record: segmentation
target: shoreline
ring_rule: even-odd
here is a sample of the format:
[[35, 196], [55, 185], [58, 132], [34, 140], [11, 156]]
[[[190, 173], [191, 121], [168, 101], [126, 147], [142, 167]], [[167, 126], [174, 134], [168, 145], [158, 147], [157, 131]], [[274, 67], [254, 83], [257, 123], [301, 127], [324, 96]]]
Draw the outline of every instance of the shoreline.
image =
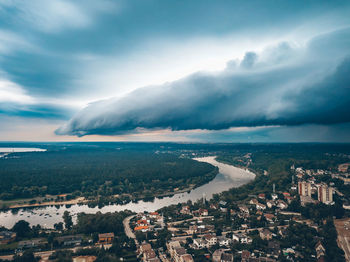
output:
[[[75, 199], [57, 202], [53, 201], [38, 203], [28, 204], [30, 203], [24, 204], [16, 204], [8, 206], [7, 210], [26, 208], [32, 208], [43, 207], [56, 206], [73, 205], [84, 204], [88, 204], [93, 202], [93, 200], [88, 200], [83, 197], [79, 197]], [[244, 172], [249, 174], [253, 177], [249, 182], [255, 179], [256, 175], [253, 172], [246, 168], [239, 167], [226, 163], [220, 162], [216, 160], [216, 156], [210, 156], [206, 157], [192, 158], [196, 161], [208, 163], [214, 166], [219, 170], [220, 168], [218, 165], [224, 165], [229, 166], [229, 168], [235, 168], [240, 172]], [[162, 194], [154, 196], [153, 198], [159, 198], [179, 195], [180, 194], [191, 191], [203, 185], [196, 186], [192, 185], [187, 188], [172, 192], [166, 192]], [[225, 172], [221, 172], [217, 171], [217, 173], [213, 179], [207, 182], [209, 183], [214, 180], [217, 174], [221, 173], [228, 176], [232, 179], [237, 179], [237, 173]], [[147, 200], [145, 199], [137, 199], [136, 203], [140, 201]], [[133, 200], [129, 201], [133, 203]], [[223, 167], [221, 166], [221, 170]], [[240, 185], [241, 186], [245, 184]], [[129, 203], [124, 203], [127, 204]]]
[[215, 157], [200, 158], [200, 161], [209, 162], [218, 168], [219, 173], [209, 182], [188, 192], [177, 192], [173, 195], [160, 198], [155, 198], [151, 201], [140, 200], [137, 202], [130, 202], [123, 204], [112, 204], [101, 206], [96, 205], [90, 206], [87, 204], [59, 205], [58, 203], [48, 206], [38, 206], [23, 208], [10, 209], [1, 211], [0, 216], [1, 224], [6, 227], [12, 227], [15, 222], [24, 218], [32, 225], [40, 224], [45, 228], [52, 228], [55, 223], [61, 222], [64, 211], [69, 211], [73, 217], [73, 221], [75, 221], [79, 213], [83, 213], [92, 214], [98, 212], [104, 213], [111, 212], [116, 212], [126, 210], [137, 213], [146, 211], [151, 212], [158, 210], [164, 207], [186, 202], [190, 200], [195, 201], [201, 199], [204, 195], [207, 199], [211, 199], [214, 194], [219, 194], [232, 188], [237, 188], [250, 182], [257, 176], [252, 172], [248, 170], [219, 162], [215, 160]]

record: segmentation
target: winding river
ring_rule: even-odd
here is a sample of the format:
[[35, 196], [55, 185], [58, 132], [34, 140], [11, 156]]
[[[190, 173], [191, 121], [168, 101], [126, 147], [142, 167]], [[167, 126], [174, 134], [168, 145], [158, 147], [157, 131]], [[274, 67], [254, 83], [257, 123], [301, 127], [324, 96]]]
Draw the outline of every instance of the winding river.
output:
[[102, 213], [112, 212], [125, 210], [127, 209], [136, 212], [148, 211], [151, 212], [166, 206], [186, 202], [189, 200], [195, 201], [205, 196], [206, 199], [210, 199], [214, 194], [222, 192], [234, 187], [238, 187], [249, 182], [255, 178], [255, 174], [249, 171], [229, 165], [217, 162], [214, 157], [205, 157], [201, 158], [195, 158], [195, 160], [209, 163], [219, 168], [219, 173], [212, 181], [188, 192], [176, 194], [172, 196], [161, 198], [155, 198], [153, 202], [138, 201], [137, 203], [130, 203], [123, 205], [114, 204], [100, 208], [97, 207], [91, 208], [86, 205], [72, 205], [68, 207], [64, 206], [49, 206], [40, 208], [24, 209], [20, 209], [16, 212], [10, 211], [0, 213], [0, 225], [10, 228], [19, 220], [27, 220], [31, 225], [35, 225], [39, 224], [43, 227], [50, 228], [56, 223], [61, 222], [64, 211], [69, 211], [73, 217], [73, 221], [75, 221], [78, 213], [82, 212], [89, 213], [95, 213], [99, 211]]

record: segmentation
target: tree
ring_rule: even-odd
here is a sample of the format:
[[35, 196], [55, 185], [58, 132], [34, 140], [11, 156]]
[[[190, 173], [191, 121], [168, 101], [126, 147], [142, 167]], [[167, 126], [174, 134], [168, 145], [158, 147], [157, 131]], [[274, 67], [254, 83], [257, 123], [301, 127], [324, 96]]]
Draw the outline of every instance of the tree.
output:
[[70, 229], [71, 229], [73, 225], [72, 218], [72, 217], [68, 211], [65, 211], [63, 215], [63, 219], [65, 224], [65, 228], [69, 230]]
[[31, 233], [31, 229], [28, 222], [24, 220], [20, 220], [13, 226], [12, 231], [16, 232], [17, 236], [19, 237], [23, 237], [27, 236]]
[[34, 257], [34, 255], [32, 251], [28, 250], [24, 251], [24, 252], [22, 256], [19, 256], [15, 255], [13, 261], [16, 262], [34, 262], [38, 261], [38, 259]]
[[54, 226], [55, 229], [60, 231], [63, 230], [63, 223], [61, 222], [57, 223], [55, 223]]

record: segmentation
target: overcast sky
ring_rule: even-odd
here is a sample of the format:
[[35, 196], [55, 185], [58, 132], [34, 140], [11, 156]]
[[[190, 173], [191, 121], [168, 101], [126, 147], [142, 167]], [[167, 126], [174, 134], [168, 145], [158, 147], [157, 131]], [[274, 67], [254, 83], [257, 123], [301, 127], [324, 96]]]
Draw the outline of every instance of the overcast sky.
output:
[[123, 1], [93, 0], [70, 1], [60, 0], [0, 0], [0, 141], [87, 141], [91, 140], [132, 141], [261, 142], [350, 142], [350, 1], [219, 1], [127, 0]]

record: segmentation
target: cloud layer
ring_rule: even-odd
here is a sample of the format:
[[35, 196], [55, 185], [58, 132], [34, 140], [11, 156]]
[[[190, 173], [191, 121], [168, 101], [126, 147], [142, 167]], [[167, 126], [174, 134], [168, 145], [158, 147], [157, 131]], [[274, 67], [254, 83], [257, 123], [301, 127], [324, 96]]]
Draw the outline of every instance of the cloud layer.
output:
[[56, 131], [57, 134], [67, 134], [80, 136], [94, 134], [120, 134], [134, 132], [141, 128], [150, 129], [161, 129], [184, 130], [199, 129], [218, 130], [232, 127], [247, 126], [322, 124], [344, 123], [350, 121], [349, 107], [350, 99], [350, 28], [315, 37], [304, 47], [295, 47], [285, 42], [258, 53], [248, 51], [240, 63], [229, 63], [225, 71], [214, 73], [200, 72], [181, 79], [177, 81], [158, 86], [140, 88], [121, 98], [99, 101], [91, 104], [74, 116], [71, 120]]

